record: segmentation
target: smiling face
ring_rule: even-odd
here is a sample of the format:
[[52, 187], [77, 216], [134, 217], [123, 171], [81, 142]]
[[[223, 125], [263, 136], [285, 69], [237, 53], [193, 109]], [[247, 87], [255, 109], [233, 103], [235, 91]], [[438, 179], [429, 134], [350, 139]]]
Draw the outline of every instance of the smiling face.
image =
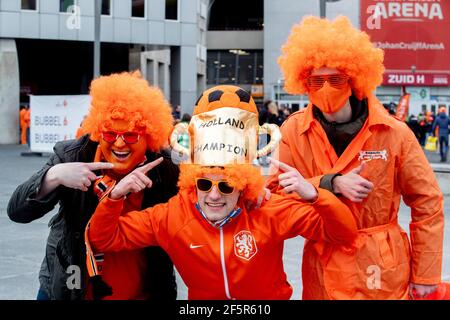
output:
[[[225, 218], [236, 206], [240, 195], [240, 191], [236, 189], [229, 195], [225, 195], [219, 192], [217, 185], [213, 185], [211, 190], [207, 192], [202, 191], [197, 188], [197, 192], [198, 202], [203, 212], [207, 218], [211, 222], [216, 222], [221, 220]], [[226, 180], [226, 179], [223, 175], [211, 174], [205, 174], [204, 177], [215, 181]]]
[[[114, 168], [113, 170], [116, 174], [123, 175], [127, 174], [130, 172], [145, 159], [145, 154], [147, 147], [146, 137], [145, 133], [140, 132], [139, 140], [135, 143], [126, 143], [121, 135], [113, 142], [109, 142], [101, 138], [99, 142], [102, 153], [106, 161], [114, 164]], [[124, 120], [113, 120], [111, 127], [104, 131], [113, 132], [129, 132], [129, 122]], [[126, 137], [125, 140], [129, 140]]]

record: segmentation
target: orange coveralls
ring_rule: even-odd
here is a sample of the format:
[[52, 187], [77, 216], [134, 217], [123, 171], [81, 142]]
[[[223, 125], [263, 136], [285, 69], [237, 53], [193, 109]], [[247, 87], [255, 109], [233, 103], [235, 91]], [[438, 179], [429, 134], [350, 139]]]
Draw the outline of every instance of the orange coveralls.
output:
[[[433, 172], [413, 133], [405, 124], [390, 116], [375, 97], [369, 97], [369, 117], [359, 132], [340, 157], [337, 156], [320, 123], [314, 118], [311, 105], [288, 118], [281, 128], [283, 138], [279, 148], [279, 157], [281, 161], [295, 168], [317, 188], [323, 175], [333, 173], [344, 174], [356, 167], [363, 161], [368, 162], [362, 176], [374, 184], [374, 189], [362, 203], [354, 203], [344, 197], [340, 197], [351, 209], [358, 226], [357, 250], [353, 253], [344, 252], [332, 244], [319, 241], [307, 241], [304, 248], [302, 271], [303, 287], [303, 299], [408, 299], [408, 283], [427, 284], [440, 284], [441, 276], [444, 217], [443, 212], [443, 197]], [[406, 204], [411, 208], [410, 236], [411, 248], [407, 235], [398, 224], [398, 213], [401, 195]], [[269, 189], [280, 192], [276, 175], [268, 180]]]
[[356, 235], [356, 225], [349, 209], [331, 193], [319, 188], [319, 199], [313, 203], [305, 203], [296, 196], [283, 197], [275, 194], [260, 209], [247, 212], [244, 206], [239, 202], [242, 212], [227, 224], [220, 228], [212, 227], [195, 207], [194, 202], [197, 196], [182, 191], [165, 203], [139, 211], [133, 211], [121, 216], [123, 200], [112, 200], [107, 197], [100, 202], [91, 220], [88, 231], [89, 242], [94, 251], [114, 251], [131, 250], [153, 245], [159, 245], [168, 253], [187, 286], [189, 299], [289, 299], [293, 292], [284, 272], [282, 259], [284, 240], [299, 235], [316, 240], [331, 241], [351, 247]]
[[27, 144], [27, 128], [29, 127], [30, 119], [30, 111], [24, 108], [25, 109], [21, 109], [19, 113], [21, 133], [21, 144]]

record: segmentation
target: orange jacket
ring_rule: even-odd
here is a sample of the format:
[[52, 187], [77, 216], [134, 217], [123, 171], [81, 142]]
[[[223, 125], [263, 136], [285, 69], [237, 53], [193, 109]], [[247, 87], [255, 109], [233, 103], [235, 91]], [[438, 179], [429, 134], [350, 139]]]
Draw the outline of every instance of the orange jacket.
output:
[[[317, 187], [323, 175], [331, 173], [346, 173], [359, 165], [362, 160], [368, 161], [366, 168], [361, 174], [374, 184], [374, 189], [362, 203], [353, 203], [344, 197], [340, 198], [350, 207], [357, 222], [359, 233], [356, 252], [350, 255], [334, 249], [332, 245], [310, 241], [305, 244], [303, 260], [303, 299], [399, 299], [408, 297], [408, 282], [420, 284], [436, 284], [440, 282], [441, 274], [444, 216], [443, 211], [443, 197], [433, 172], [420, 146], [411, 130], [403, 123], [389, 116], [375, 97], [369, 97], [369, 117], [360, 131], [341, 156], [337, 156], [324, 131], [319, 122], [314, 119], [311, 105], [287, 119], [281, 129], [283, 137], [279, 147], [279, 156], [280, 160], [298, 169], [300, 173]], [[407, 235], [398, 224], [398, 212], [401, 195], [406, 204], [410, 207], [412, 220], [410, 226], [411, 248]], [[268, 180], [269, 189], [279, 190], [276, 175]]]
[[242, 211], [232, 221], [219, 229], [209, 224], [197, 210], [192, 200], [193, 196], [183, 190], [167, 202], [141, 211], [134, 211], [120, 217], [124, 200], [112, 200], [106, 197], [98, 206], [91, 220], [88, 232], [89, 240], [93, 249], [105, 252], [136, 249], [158, 244], [168, 253], [187, 286], [189, 291], [189, 299], [289, 299], [293, 291], [287, 280], [283, 268], [282, 256], [284, 240], [299, 235], [316, 240], [335, 241], [344, 244], [351, 244], [356, 236], [356, 225], [348, 208], [331, 193], [325, 190], [319, 190], [319, 199], [313, 203], [305, 203], [295, 196], [283, 197], [274, 194], [260, 209], [248, 212], [241, 205]]

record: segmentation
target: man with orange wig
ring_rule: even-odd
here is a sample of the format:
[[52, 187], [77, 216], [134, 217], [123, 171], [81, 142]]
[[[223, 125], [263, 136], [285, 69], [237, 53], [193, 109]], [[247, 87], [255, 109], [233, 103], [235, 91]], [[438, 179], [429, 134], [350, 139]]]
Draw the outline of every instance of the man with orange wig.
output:
[[[310, 102], [307, 107], [288, 118], [281, 128], [283, 138], [279, 147], [279, 159], [298, 170], [287, 175], [273, 176], [269, 181], [269, 189], [277, 191], [296, 182], [302, 175], [317, 187], [326, 188], [341, 198], [350, 207], [359, 228], [355, 252], [345, 252], [328, 243], [317, 241], [307, 241], [304, 248], [302, 272], [304, 299], [407, 299], [414, 290], [419, 297], [435, 291], [441, 279], [443, 232], [443, 197], [433, 173], [422, 150], [413, 134], [405, 124], [390, 116], [372, 93], [382, 80], [383, 68], [383, 51], [374, 47], [367, 34], [354, 28], [346, 17], [341, 16], [332, 21], [308, 16], [299, 24], [294, 26], [288, 39], [283, 48], [279, 63], [285, 79], [285, 90], [292, 94], [307, 94]], [[398, 213], [401, 197], [411, 209], [410, 240], [398, 223]]]
[[[46, 256], [41, 267], [40, 278], [41, 286], [38, 299], [176, 299], [176, 287], [173, 265], [166, 253], [158, 247], [107, 254], [99, 253], [95, 258], [102, 267], [93, 278], [86, 276], [90, 269], [86, 267], [86, 249], [83, 236], [86, 226], [100, 199], [106, 191], [137, 167], [161, 157], [159, 150], [167, 144], [173, 121], [170, 107], [159, 88], [151, 87], [137, 72], [116, 74], [101, 77], [92, 81], [90, 92], [92, 98], [90, 111], [83, 123], [83, 130], [86, 134], [76, 140], [58, 142], [53, 149], [55, 153], [41, 170], [16, 189], [8, 205], [9, 218], [17, 222], [26, 223], [41, 217], [50, 211], [59, 203], [59, 213], [50, 221], [51, 229], [47, 245]], [[164, 202], [177, 193], [178, 168], [171, 161], [167, 154], [162, 163], [147, 176], [152, 186], [144, 191], [130, 195], [124, 203], [124, 211], [136, 210]]]
[[[137, 169], [119, 182], [99, 204], [89, 224], [87, 234], [93, 250], [102, 252], [132, 250], [152, 245], [160, 245], [169, 254], [188, 288], [188, 299], [289, 299], [292, 291], [283, 269], [282, 257], [284, 240], [299, 235], [316, 240], [333, 242], [336, 247], [345, 247], [350, 251], [356, 232], [356, 225], [349, 209], [330, 192], [315, 188], [305, 180], [299, 182], [297, 188], [299, 195], [284, 196], [274, 195], [258, 209], [246, 210], [245, 200], [255, 201], [265, 185], [258, 168], [251, 166], [252, 158], [264, 151], [257, 151], [258, 113], [254, 101], [246, 91], [234, 86], [217, 86], [206, 91], [198, 102], [189, 126], [191, 149], [187, 150], [175, 143], [174, 150], [187, 153], [190, 163], [181, 164], [179, 182], [180, 192], [166, 203], [140, 211], [133, 211], [123, 215], [125, 197], [146, 188], [149, 182], [144, 173], [157, 167], [161, 159]], [[272, 139], [276, 139], [278, 127], [268, 126]], [[286, 168], [284, 164], [278, 163], [280, 167]]]

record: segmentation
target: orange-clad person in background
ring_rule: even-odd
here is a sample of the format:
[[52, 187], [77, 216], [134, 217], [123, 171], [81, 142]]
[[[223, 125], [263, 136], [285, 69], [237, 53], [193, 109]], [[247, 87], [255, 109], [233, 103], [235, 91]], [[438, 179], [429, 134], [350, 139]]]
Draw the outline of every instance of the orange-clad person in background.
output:
[[20, 109], [19, 113], [20, 127], [20, 132], [21, 144], [27, 144], [27, 128], [29, 127], [30, 119], [30, 115], [28, 107], [24, 106], [21, 106]]
[[[306, 241], [302, 263], [303, 299], [409, 299], [413, 290], [418, 297], [434, 292], [441, 280], [444, 217], [443, 212], [443, 197], [433, 172], [417, 140], [407, 126], [388, 114], [372, 92], [382, 82], [383, 66], [383, 51], [374, 47], [367, 34], [354, 28], [346, 17], [341, 16], [332, 21], [308, 16], [299, 24], [294, 26], [290, 35], [283, 48], [279, 63], [285, 79], [285, 90], [292, 94], [308, 94], [310, 102], [306, 108], [290, 116], [281, 127], [282, 139], [279, 148], [279, 159], [299, 171], [270, 178], [268, 182], [270, 190], [279, 191], [278, 185], [288, 185], [298, 180], [300, 175], [308, 179], [317, 187], [327, 188], [338, 196], [351, 208], [359, 229], [355, 252], [345, 252], [328, 243], [317, 241]], [[411, 209], [410, 240], [398, 223], [398, 213], [401, 197]]]
[[[265, 124], [273, 139], [265, 149], [257, 151], [258, 113], [254, 101], [246, 91], [234, 86], [218, 86], [205, 91], [195, 108], [189, 127], [192, 149], [186, 149], [178, 144], [176, 134], [171, 139], [175, 151], [185, 153], [189, 163], [181, 164], [179, 184], [180, 192], [166, 203], [139, 211], [134, 211], [120, 215], [124, 210], [124, 200], [152, 184], [143, 174], [158, 165], [158, 160], [139, 168], [121, 180], [99, 204], [87, 228], [86, 237], [92, 250], [90, 256], [97, 252], [132, 250], [151, 245], [159, 245], [169, 254], [188, 288], [188, 299], [290, 299], [293, 289], [287, 281], [282, 259], [284, 240], [299, 235], [318, 241], [333, 242], [333, 246], [351, 250], [356, 232], [356, 225], [349, 209], [329, 191], [316, 188], [304, 179], [293, 187], [299, 193], [288, 196], [273, 195], [257, 209], [249, 209], [245, 204], [246, 200], [255, 201], [263, 191], [264, 181], [258, 169], [250, 165], [257, 154], [261, 155], [273, 149], [279, 132], [277, 126]], [[285, 171], [292, 169], [274, 160]], [[97, 266], [88, 262], [92, 266], [91, 275], [95, 274]]]

